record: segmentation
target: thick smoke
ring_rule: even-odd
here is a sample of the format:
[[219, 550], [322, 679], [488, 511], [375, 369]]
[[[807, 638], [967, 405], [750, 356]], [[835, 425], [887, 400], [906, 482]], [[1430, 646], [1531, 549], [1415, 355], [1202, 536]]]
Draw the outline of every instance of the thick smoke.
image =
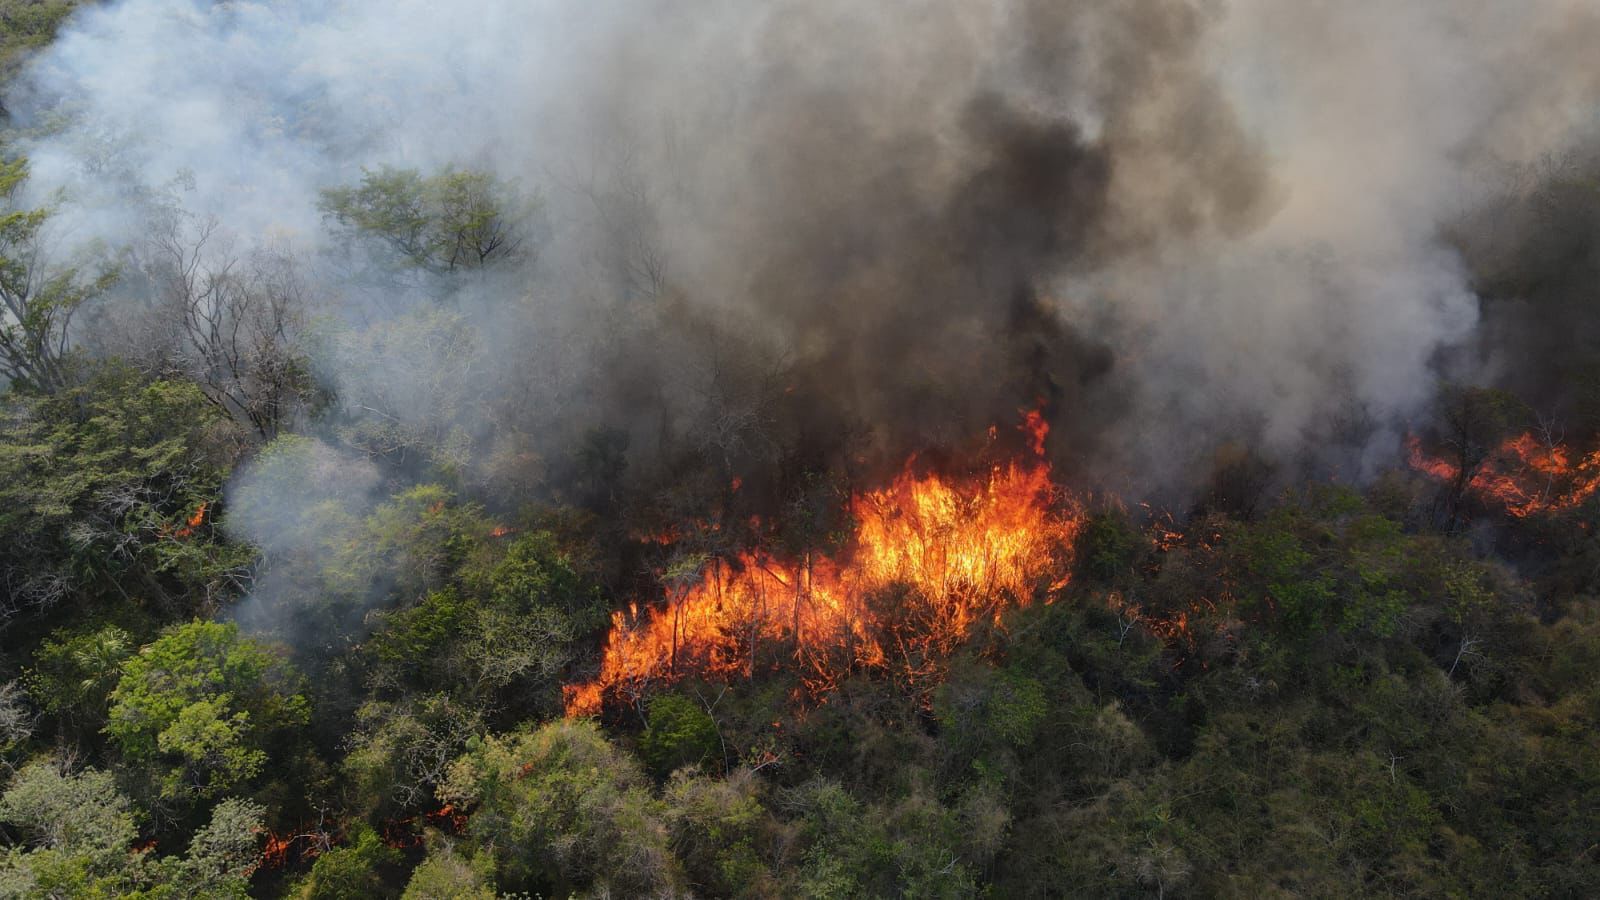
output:
[[[560, 460], [601, 427], [624, 433], [634, 473], [658, 472], [687, 447], [737, 469], [795, 454], [889, 466], [911, 453], [952, 449], [1041, 402], [1057, 427], [1052, 453], [1089, 486], [1136, 496], [1181, 496], [1199, 482], [1220, 443], [1245, 442], [1272, 460], [1360, 479], [1392, 463], [1405, 424], [1428, 400], [1439, 375], [1440, 352], [1471, 339], [1479, 310], [1464, 238], [1446, 233], [1490, 194], [1505, 170], [1569, 148], [1595, 120], [1597, 8], [1584, 0], [1540, 0], [1528, 4], [1133, 0], [1117, 4], [1015, 0], [535, 3], [489, 0], [451, 11], [421, 0], [269, 3], [126, 0], [82, 11], [7, 105], [40, 135], [27, 142], [39, 191], [67, 188], [72, 234], [134, 244], [147, 222], [140, 204], [172, 202], [217, 219], [241, 242], [290, 244], [319, 259], [314, 296], [340, 328], [316, 360], [342, 398], [454, 443], [463, 466], [487, 481], [511, 475], [556, 490], [572, 480]], [[316, 194], [383, 165], [485, 167], [543, 197], [545, 230], [536, 263], [453, 290], [444, 313], [427, 285], [379, 291], [338, 276]], [[422, 312], [451, 316], [448, 341], [373, 341], [372, 329]]]
[[1534, 415], [1553, 438], [1576, 437], [1600, 430], [1600, 321], [1593, 312], [1600, 281], [1600, 150], [1600, 140], [1590, 139], [1580, 146], [1523, 169], [1458, 223], [1451, 233], [1469, 262], [1474, 286], [1482, 299], [1482, 323], [1474, 339], [1451, 354], [1454, 367], [1479, 371], [1535, 403]]

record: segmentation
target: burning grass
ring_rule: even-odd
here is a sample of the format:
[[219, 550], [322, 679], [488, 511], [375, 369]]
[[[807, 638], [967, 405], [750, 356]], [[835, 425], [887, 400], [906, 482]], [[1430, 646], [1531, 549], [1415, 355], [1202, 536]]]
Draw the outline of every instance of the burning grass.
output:
[[997, 623], [1005, 609], [1026, 605], [1066, 584], [1071, 544], [1082, 519], [1076, 506], [1055, 486], [1043, 454], [1049, 426], [1041, 415], [1028, 412], [1022, 427], [1033, 458], [996, 466], [964, 479], [917, 473], [910, 463], [888, 486], [853, 496], [849, 503], [856, 530], [840, 553], [785, 560], [760, 550], [693, 562], [686, 572], [668, 573], [666, 605], [641, 611], [637, 605], [615, 614], [597, 678], [565, 688], [568, 715], [594, 715], [613, 697], [636, 701], [647, 687], [688, 677], [747, 678], [768, 665], [791, 665], [813, 697], [824, 694], [849, 672], [895, 667], [914, 678], [932, 674], [980, 622]]
[[[1482, 500], [1505, 510], [1507, 514], [1517, 518], [1569, 510], [1579, 506], [1600, 488], [1600, 449], [1579, 458], [1562, 443], [1541, 441], [1529, 432], [1507, 440], [1473, 472], [1465, 487]], [[1462, 476], [1460, 466], [1450, 460], [1428, 454], [1417, 437], [1408, 438], [1409, 463], [1415, 469], [1446, 483], [1454, 483]]]

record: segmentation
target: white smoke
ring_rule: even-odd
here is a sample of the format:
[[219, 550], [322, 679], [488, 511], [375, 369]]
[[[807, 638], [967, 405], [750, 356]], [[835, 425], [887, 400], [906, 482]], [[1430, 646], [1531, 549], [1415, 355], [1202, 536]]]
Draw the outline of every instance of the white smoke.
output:
[[[548, 197], [551, 234], [538, 271], [483, 288], [463, 313], [482, 327], [486, 364], [538, 373], [522, 386], [543, 415], [572, 417], [593, 357], [616, 320], [586, 312], [597, 292], [622, 290], [642, 252], [689, 305], [740, 312], [782, 352], [806, 355], [810, 337], [751, 290], [759, 255], [808, 210], [855, 209], [829, 192], [871, 191], [884, 174], [903, 169], [934, 198], [952, 189], [974, 152], [955, 131], [974, 93], [997, 90], [1045, 117], [1071, 123], [1110, 154], [1108, 210], [1094, 232], [1113, 252], [1090, 252], [1037, 277], [1071, 325], [1111, 346], [1116, 364], [1101, 390], [1108, 424], [1088, 463], [1111, 485], [1148, 489], [1183, 482], [1210, 445], [1242, 430], [1283, 459], [1330, 443], [1330, 422], [1364, 417], [1372, 427], [1332, 460], [1360, 478], [1391, 462], [1402, 424], [1429, 400], [1436, 352], [1470, 334], [1477, 309], [1460, 264], [1438, 233], [1501, 169], [1558, 150], [1596, 120], [1600, 4], [1587, 0], [1270, 3], [1143, 0], [1110, 11], [1007, 0], [862, 3], [833, 2], [584, 3], [487, 0], [458, 7], [414, 0], [236, 2], [123, 0], [80, 10], [8, 104], [41, 134], [25, 142], [39, 192], [66, 189], [73, 232], [120, 243], [138, 240], [148, 198], [179, 179], [183, 205], [252, 240], [324, 241], [316, 194], [380, 165], [486, 167]], [[852, 104], [854, 130], [812, 135], [768, 101], [797, 87]], [[414, 359], [389, 364], [334, 376], [406, 378]], [[833, 142], [890, 158], [807, 157]], [[1253, 147], [1208, 145], [1235, 126]], [[1214, 206], [1255, 191], [1235, 214]]]

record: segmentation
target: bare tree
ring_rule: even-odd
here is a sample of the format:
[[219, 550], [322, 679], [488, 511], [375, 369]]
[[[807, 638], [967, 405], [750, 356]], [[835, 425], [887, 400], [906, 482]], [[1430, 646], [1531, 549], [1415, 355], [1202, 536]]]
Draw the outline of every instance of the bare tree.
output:
[[597, 142], [587, 171], [551, 176], [580, 199], [590, 214], [585, 226], [592, 230], [592, 256], [588, 261], [598, 279], [623, 299], [656, 300], [668, 291], [669, 260], [659, 221], [658, 198], [653, 195], [643, 171], [638, 148], [630, 143]]
[[[1534, 412], [1534, 433], [1541, 449], [1549, 459], [1554, 459], [1560, 453], [1565, 439], [1565, 427], [1557, 417], [1540, 412]], [[1557, 468], [1549, 467], [1546, 471], [1545, 481], [1539, 499], [1540, 504], [1548, 502], [1554, 492]]]
[[[28, 740], [34, 733], [38, 717], [29, 703], [27, 693], [20, 679], [0, 684], [0, 750], [8, 750]], [[0, 755], [0, 765], [11, 768], [4, 755]]]
[[175, 214], [152, 236], [146, 269], [162, 300], [181, 325], [184, 347], [178, 366], [197, 382], [210, 402], [269, 441], [311, 399], [313, 385], [307, 361], [299, 342], [305, 324], [306, 306], [303, 283], [294, 258], [283, 249], [259, 249], [244, 260], [234, 254], [215, 219], [193, 221]]

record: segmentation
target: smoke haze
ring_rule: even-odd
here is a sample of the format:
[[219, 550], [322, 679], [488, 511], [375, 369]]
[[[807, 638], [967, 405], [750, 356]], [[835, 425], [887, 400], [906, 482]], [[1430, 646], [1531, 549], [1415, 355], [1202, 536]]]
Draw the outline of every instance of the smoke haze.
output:
[[[1055, 424], [1057, 462], [1091, 486], [1139, 497], [1192, 490], [1220, 442], [1246, 441], [1273, 460], [1362, 479], [1394, 463], [1401, 436], [1441, 376], [1474, 377], [1489, 353], [1440, 371], [1441, 352], [1473, 340], [1479, 316], [1468, 241], [1446, 235], [1499, 189], [1509, 170], [1583, 144], [1596, 124], [1600, 6], [1585, 0], [1498, 2], [1007, 2], [528, 3], [484, 0], [449, 14], [424, 1], [263, 3], [126, 0], [84, 10], [34, 66], [9, 108], [38, 134], [26, 142], [38, 192], [66, 189], [69, 233], [121, 245], [141, 239], [145, 206], [173, 197], [196, 216], [214, 216], [240, 245], [290, 245], [309, 257], [316, 311], [336, 323], [315, 360], [341, 399], [428, 433], [479, 478], [560, 482], [561, 456], [599, 426], [622, 430], [637, 461], [689, 443], [739, 469], [802, 447], [822, 458], [891, 466], [912, 452], [949, 449], [1041, 401]], [[487, 168], [542, 199], [538, 254], [523, 266], [453, 288], [442, 307], [438, 285], [375, 286], [342, 274], [317, 207], [318, 192], [381, 166]], [[420, 316], [438, 326], [407, 342], [374, 332]]]

